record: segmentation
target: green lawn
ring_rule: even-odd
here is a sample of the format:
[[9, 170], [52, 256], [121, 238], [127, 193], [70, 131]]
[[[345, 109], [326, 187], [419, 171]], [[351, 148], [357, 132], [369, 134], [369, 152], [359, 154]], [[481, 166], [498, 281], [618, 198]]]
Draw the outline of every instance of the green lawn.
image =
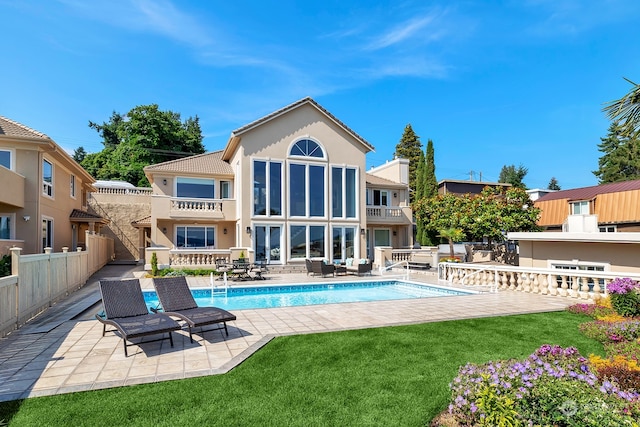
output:
[[448, 405], [450, 395], [448, 384], [456, 376], [459, 366], [469, 362], [481, 363], [491, 360], [510, 358], [525, 358], [543, 343], [576, 346], [585, 357], [591, 352], [605, 356], [601, 344], [585, 337], [578, 330], [578, 325], [589, 318], [564, 312], [429, 323], [417, 325], [319, 334], [279, 337], [228, 374], [96, 391], [37, 398], [0, 404], [0, 420], [4, 419], [11, 426], [343, 426], [423, 426]]

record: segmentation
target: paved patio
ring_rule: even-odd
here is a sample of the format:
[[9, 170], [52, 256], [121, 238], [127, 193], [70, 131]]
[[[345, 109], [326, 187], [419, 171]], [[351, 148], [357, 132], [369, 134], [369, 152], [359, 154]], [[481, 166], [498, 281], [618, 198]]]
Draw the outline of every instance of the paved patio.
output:
[[[174, 333], [174, 348], [167, 340], [130, 347], [128, 357], [124, 356], [121, 338], [110, 332], [102, 338], [102, 325], [92, 317], [100, 307], [95, 305], [99, 300], [98, 281], [104, 278], [140, 276], [139, 267], [110, 265], [95, 274], [83, 289], [71, 295], [65, 302], [58, 304], [19, 330], [0, 340], [0, 401], [106, 388], [225, 373], [240, 364], [276, 336], [412, 324], [436, 321], [561, 310], [577, 301], [564, 298], [509, 291], [419, 299], [246, 310], [234, 310], [238, 320], [229, 323], [229, 337], [220, 331], [193, 334], [195, 343], [190, 343], [188, 333], [181, 331]], [[269, 279], [259, 284], [273, 284], [354, 280], [353, 276], [320, 279], [299, 274], [269, 275]], [[411, 274], [411, 281], [436, 283], [434, 274]], [[208, 286], [208, 278], [189, 281], [192, 286]], [[142, 288], [152, 287], [151, 279], [141, 279]]]

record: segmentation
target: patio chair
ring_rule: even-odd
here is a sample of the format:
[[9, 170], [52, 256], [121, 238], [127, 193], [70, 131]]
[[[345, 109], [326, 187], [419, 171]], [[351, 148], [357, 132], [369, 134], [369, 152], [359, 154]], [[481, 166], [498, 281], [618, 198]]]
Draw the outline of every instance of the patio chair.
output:
[[367, 260], [364, 262], [359, 262], [356, 264], [354, 263], [350, 265], [348, 263], [346, 268], [348, 272], [356, 274], [359, 276], [366, 274], [372, 275], [372, 265], [371, 261]]
[[314, 273], [312, 263], [313, 262], [309, 259], [305, 259], [306, 268], [307, 272], [307, 276]]
[[192, 333], [192, 328], [215, 324], [222, 324], [222, 326], [207, 330], [219, 330], [224, 329], [227, 336], [229, 335], [226, 322], [236, 320], [236, 316], [223, 309], [215, 307], [199, 307], [195, 301], [184, 276], [177, 277], [154, 278], [153, 283], [157, 293], [163, 312], [170, 316], [176, 317], [185, 322], [188, 327], [191, 342], [193, 342]]
[[335, 276], [335, 268], [333, 264], [326, 264], [321, 260], [312, 260], [312, 270], [314, 274], [319, 274], [323, 277], [330, 274]]
[[97, 313], [95, 318], [103, 324], [103, 337], [107, 331], [107, 325], [113, 326], [116, 330], [109, 330], [119, 332], [123, 341], [125, 357], [128, 356], [127, 347], [148, 342], [159, 341], [167, 338], [163, 337], [158, 339], [144, 341], [137, 344], [133, 343], [127, 344], [131, 339], [151, 335], [168, 333], [168, 337], [173, 348], [172, 331], [181, 329], [180, 324], [166, 314], [150, 314], [146, 305], [138, 278], [129, 280], [101, 280], [99, 284], [103, 303], [104, 315]]
[[266, 280], [265, 276], [264, 278], [264, 273], [268, 271], [267, 270], [266, 263], [263, 261], [256, 261], [250, 268], [248, 273], [253, 274], [252, 279], [257, 280]]

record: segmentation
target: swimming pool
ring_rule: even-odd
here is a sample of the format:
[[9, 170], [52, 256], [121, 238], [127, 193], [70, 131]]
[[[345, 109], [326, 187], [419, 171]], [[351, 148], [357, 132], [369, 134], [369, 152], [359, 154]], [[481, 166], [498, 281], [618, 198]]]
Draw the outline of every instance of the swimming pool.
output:
[[[426, 285], [407, 281], [389, 280], [378, 281], [330, 283], [291, 285], [236, 287], [229, 287], [225, 296], [223, 289], [217, 287], [212, 296], [211, 288], [191, 289], [198, 306], [214, 306], [230, 310], [266, 308], [341, 303], [436, 297], [472, 294], [476, 292], [465, 291], [433, 285]], [[156, 308], [159, 303], [155, 291], [143, 291], [148, 308]]]

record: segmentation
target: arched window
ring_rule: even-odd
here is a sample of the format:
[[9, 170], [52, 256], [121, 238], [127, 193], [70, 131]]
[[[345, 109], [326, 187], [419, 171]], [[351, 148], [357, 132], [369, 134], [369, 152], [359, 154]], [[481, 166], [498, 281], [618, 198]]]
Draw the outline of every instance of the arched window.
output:
[[318, 158], [325, 158], [324, 153], [322, 148], [314, 141], [307, 139], [302, 139], [304, 140], [297, 141], [291, 148], [289, 155], [292, 156], [298, 156]]

